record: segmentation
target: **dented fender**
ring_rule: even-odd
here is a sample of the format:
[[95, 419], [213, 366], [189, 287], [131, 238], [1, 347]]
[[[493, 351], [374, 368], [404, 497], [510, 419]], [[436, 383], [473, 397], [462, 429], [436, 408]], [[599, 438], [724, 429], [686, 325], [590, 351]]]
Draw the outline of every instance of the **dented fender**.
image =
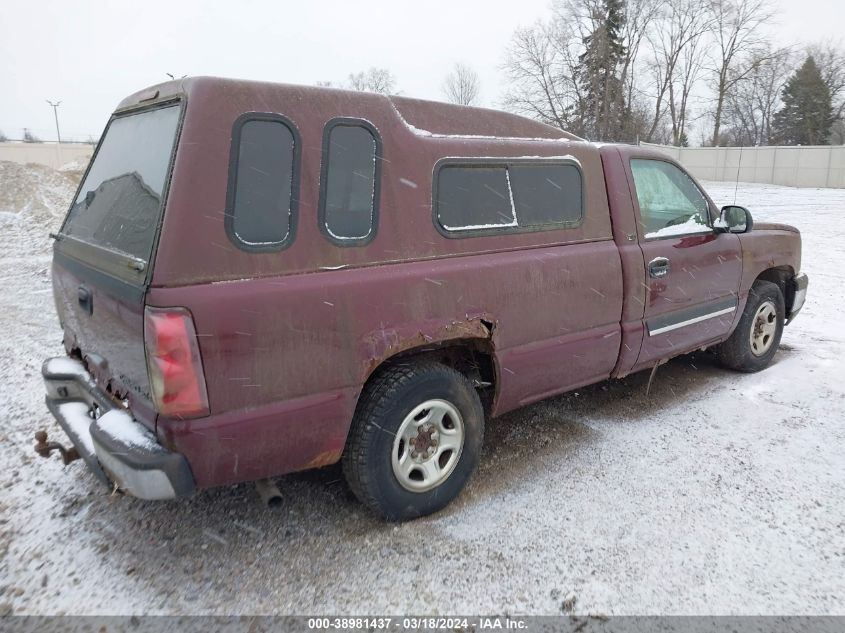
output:
[[396, 327], [382, 328], [371, 331], [362, 338], [361, 349], [362, 357], [366, 359], [362, 381], [366, 381], [375, 369], [390, 358], [407, 351], [420, 348], [433, 347], [460, 340], [472, 340], [488, 342], [495, 350], [497, 320], [489, 314], [480, 314], [461, 320], [432, 319], [404, 324]]

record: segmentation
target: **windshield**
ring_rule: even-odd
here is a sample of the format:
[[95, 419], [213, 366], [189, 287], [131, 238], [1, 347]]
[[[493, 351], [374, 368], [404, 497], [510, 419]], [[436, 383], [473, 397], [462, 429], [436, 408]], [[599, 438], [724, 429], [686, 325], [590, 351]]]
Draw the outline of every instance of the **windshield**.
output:
[[88, 243], [125, 254], [149, 262], [161, 211], [162, 195], [166, 183], [181, 107], [174, 105], [117, 118], [111, 121], [91, 167], [70, 210], [62, 232], [67, 235]]

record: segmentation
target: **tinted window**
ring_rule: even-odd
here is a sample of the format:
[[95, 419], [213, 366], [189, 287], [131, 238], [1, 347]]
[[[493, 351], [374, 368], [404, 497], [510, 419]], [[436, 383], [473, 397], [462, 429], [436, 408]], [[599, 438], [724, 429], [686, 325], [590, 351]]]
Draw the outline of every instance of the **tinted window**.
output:
[[322, 223], [330, 237], [341, 240], [361, 240], [370, 236], [374, 229], [377, 187], [376, 189], [378, 144], [371, 130], [361, 126], [337, 124], [330, 128], [326, 142], [324, 157], [324, 187], [322, 203]]
[[631, 166], [640, 212], [640, 220], [645, 238], [656, 238], [711, 230], [709, 226], [709, 212], [708, 203], [699, 189], [685, 173], [672, 164], [660, 160], [632, 159]]
[[446, 166], [439, 170], [436, 205], [438, 218], [443, 227], [448, 230], [467, 230], [516, 226], [506, 167], [503, 165], [495, 167], [480, 167]]
[[580, 222], [583, 208], [581, 174], [577, 166], [569, 164], [537, 162], [503, 163], [496, 165], [445, 165], [438, 171], [435, 207], [437, 218], [442, 227], [449, 231], [475, 231], [487, 229], [552, 227], [556, 225], [570, 226]]
[[64, 233], [83, 241], [123, 253], [145, 261], [149, 260], [161, 212], [162, 200], [179, 119], [180, 107], [176, 105], [113, 119], [110, 123], [92, 164], [69, 212], [63, 229]]
[[247, 120], [240, 125], [236, 169], [230, 210], [232, 231], [238, 240], [250, 246], [261, 247], [271, 247], [281, 245], [290, 234], [294, 155], [294, 137], [290, 128], [283, 122], [276, 120]]
[[509, 178], [512, 189], [518, 225], [527, 227], [560, 224], [577, 223], [582, 217], [582, 192], [581, 175], [579, 169], [573, 165], [555, 164], [546, 165], [538, 164], [516, 164], [508, 167]]

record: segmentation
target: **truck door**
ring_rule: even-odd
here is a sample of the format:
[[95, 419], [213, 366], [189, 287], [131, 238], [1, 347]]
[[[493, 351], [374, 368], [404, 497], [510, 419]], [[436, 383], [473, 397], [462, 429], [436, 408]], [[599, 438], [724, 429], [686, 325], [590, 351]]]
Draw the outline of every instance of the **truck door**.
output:
[[641, 369], [654, 363], [714, 342], [728, 334], [736, 313], [742, 265], [740, 241], [736, 235], [714, 231], [713, 225], [716, 209], [694, 181], [679, 167], [666, 159], [632, 156], [628, 166], [645, 272], [646, 295], [643, 318], [644, 324], [643, 342], [634, 370]]

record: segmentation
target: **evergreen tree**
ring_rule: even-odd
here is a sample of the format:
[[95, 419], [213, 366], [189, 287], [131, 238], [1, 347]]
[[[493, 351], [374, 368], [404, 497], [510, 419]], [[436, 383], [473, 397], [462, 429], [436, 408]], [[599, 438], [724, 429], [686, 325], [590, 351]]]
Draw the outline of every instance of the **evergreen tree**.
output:
[[828, 145], [834, 117], [830, 91], [822, 77], [820, 70], [812, 56], [808, 56], [804, 63], [787, 82], [782, 93], [783, 107], [773, 116], [773, 125], [777, 142], [790, 145]]
[[583, 40], [585, 51], [578, 57], [581, 65], [577, 77], [583, 97], [581, 117], [583, 127], [588, 135], [597, 140], [621, 140], [628, 116], [624, 96], [624, 89], [618, 73], [626, 52], [622, 37], [625, 24], [625, 0], [599, 0], [591, 17], [593, 29]]

